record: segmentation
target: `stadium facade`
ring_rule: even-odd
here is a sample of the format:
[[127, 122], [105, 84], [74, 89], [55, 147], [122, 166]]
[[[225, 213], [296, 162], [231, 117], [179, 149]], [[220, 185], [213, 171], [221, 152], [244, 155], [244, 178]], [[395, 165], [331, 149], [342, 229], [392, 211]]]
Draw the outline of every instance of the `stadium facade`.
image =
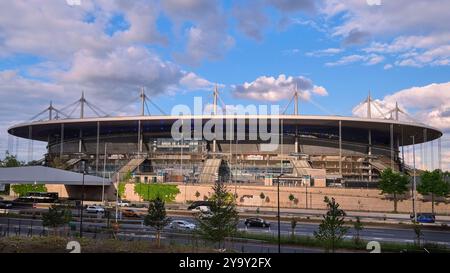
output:
[[[373, 102], [369, 94], [367, 101], [367, 117], [320, 116], [302, 115], [298, 114], [298, 94], [294, 93], [295, 109], [293, 114], [267, 115], [236, 115], [218, 114], [215, 109], [211, 115], [185, 115], [181, 116], [163, 115], [145, 115], [146, 95], [142, 92], [142, 111], [140, 116], [100, 117], [84, 117], [84, 106], [95, 107], [82, 97], [79, 102], [81, 109], [79, 118], [70, 118], [50, 104], [48, 119], [18, 124], [8, 129], [9, 134], [29, 140], [47, 142], [47, 149], [44, 164], [78, 172], [85, 161], [87, 173], [110, 178], [115, 180], [131, 172], [135, 181], [147, 183], [161, 182], [210, 183], [219, 180], [227, 182], [270, 186], [276, 181], [293, 186], [316, 186], [375, 187], [382, 171], [387, 168], [408, 172], [412, 171], [404, 162], [403, 147], [435, 140], [442, 136], [442, 131], [417, 122], [398, 120], [402, 111], [397, 107], [390, 112], [390, 118], [382, 119], [372, 117]], [[249, 136], [254, 125], [257, 129], [263, 124], [273, 125], [271, 132], [277, 132], [279, 143], [272, 151], [262, 148], [269, 140]], [[205, 130], [212, 121], [223, 125], [222, 131], [214, 126], [213, 132], [232, 130], [232, 134], [223, 139], [219, 137], [209, 139], [198, 137], [197, 130]], [[192, 125], [190, 131], [180, 139], [173, 138], [173, 126], [181, 120], [184, 125]], [[217, 101], [215, 90], [215, 107]]]

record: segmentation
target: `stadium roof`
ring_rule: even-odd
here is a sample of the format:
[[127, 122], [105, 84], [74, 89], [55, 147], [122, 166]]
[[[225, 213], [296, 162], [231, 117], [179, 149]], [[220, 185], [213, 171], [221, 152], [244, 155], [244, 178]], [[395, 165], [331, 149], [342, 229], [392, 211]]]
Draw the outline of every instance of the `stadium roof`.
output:
[[[82, 185], [82, 174], [74, 172], [53, 168], [41, 166], [24, 166], [22, 167], [0, 168], [0, 183], [7, 184], [53, 184], [76, 185]], [[104, 185], [106, 186], [111, 184], [110, 180], [95, 176], [89, 175], [85, 175], [84, 180], [84, 184], [88, 186], [99, 186]]]
[[[269, 120], [273, 119], [282, 120], [286, 129], [289, 126], [306, 126], [312, 128], [324, 128], [328, 130], [336, 131], [339, 121], [342, 121], [343, 128], [354, 130], [364, 130], [371, 129], [379, 132], [389, 137], [389, 130], [391, 123], [394, 127], [394, 138], [405, 136], [402, 142], [405, 145], [412, 145], [412, 138], [409, 136], [415, 136], [415, 143], [418, 144], [434, 140], [439, 138], [444, 134], [438, 129], [422, 123], [386, 119], [333, 116], [291, 115], [205, 115], [201, 116], [191, 115], [184, 115], [182, 116], [148, 116], [85, 118], [75, 119], [63, 119], [29, 122], [15, 125], [8, 129], [9, 134], [19, 137], [43, 141], [48, 141], [48, 134], [59, 134], [61, 130], [61, 125], [64, 124], [64, 128], [68, 131], [64, 136], [69, 137], [71, 129], [77, 134], [81, 128], [83, 131], [83, 135], [95, 135], [97, 125], [101, 123], [101, 131], [109, 134], [127, 131], [137, 131], [137, 122], [141, 121], [144, 127], [144, 131], [148, 130], [170, 133], [171, 125], [179, 119], [190, 120], [202, 119], [203, 124], [211, 119], [237, 119], [252, 120], [265, 119]], [[29, 127], [33, 127], [31, 137]], [[351, 131], [352, 134], [357, 131]], [[342, 137], [345, 139], [348, 135]]]

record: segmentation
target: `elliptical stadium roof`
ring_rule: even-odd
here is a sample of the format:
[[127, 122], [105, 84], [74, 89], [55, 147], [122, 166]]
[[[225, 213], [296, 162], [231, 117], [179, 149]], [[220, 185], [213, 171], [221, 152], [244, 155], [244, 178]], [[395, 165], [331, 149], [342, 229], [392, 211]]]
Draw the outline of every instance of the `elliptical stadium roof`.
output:
[[[159, 116], [128, 116], [91, 118], [69, 119], [57, 119], [42, 121], [37, 121], [19, 124], [13, 126], [8, 129], [9, 134], [23, 138], [30, 139], [29, 131], [30, 125], [32, 129], [31, 139], [41, 141], [48, 141], [48, 134], [58, 134], [63, 123], [65, 129], [82, 129], [84, 133], [93, 130], [94, 133], [99, 123], [101, 126], [101, 130], [111, 134], [127, 131], [134, 131], [137, 126], [138, 121], [142, 122], [144, 127], [153, 132], [155, 131], [170, 135], [170, 129], [173, 123], [179, 119], [188, 120], [200, 120], [204, 123], [212, 119], [226, 120], [228, 119], [247, 120], [266, 120], [277, 119], [284, 124], [285, 131], [290, 126], [297, 126], [307, 128], [318, 128], [335, 132], [339, 125], [339, 121], [342, 121], [342, 127], [352, 130], [350, 134], [356, 134], [370, 129], [389, 136], [390, 132], [390, 125], [393, 124], [393, 132], [395, 137], [402, 137], [402, 146], [413, 144], [412, 136], [414, 136], [416, 144], [427, 142], [440, 138], [443, 134], [440, 130], [424, 124], [393, 120], [389, 119], [364, 118], [337, 116], [290, 115], [205, 115], [199, 116], [194, 115], [172, 116], [161, 115]], [[346, 138], [345, 132], [342, 138]]]

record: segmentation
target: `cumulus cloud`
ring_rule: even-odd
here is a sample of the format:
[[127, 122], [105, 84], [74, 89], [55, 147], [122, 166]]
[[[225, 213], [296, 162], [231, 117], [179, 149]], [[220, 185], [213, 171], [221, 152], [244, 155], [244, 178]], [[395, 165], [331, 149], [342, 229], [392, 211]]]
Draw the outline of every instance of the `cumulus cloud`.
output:
[[232, 12], [233, 16], [237, 19], [237, 25], [238, 29], [248, 36], [258, 41], [262, 40], [263, 36], [263, 32], [266, 28], [270, 22], [269, 17], [264, 13], [263, 6], [261, 1], [248, 1], [244, 2], [240, 2], [234, 6], [233, 5]]
[[233, 86], [233, 94], [237, 97], [247, 99], [268, 101], [273, 102], [291, 98], [295, 89], [299, 90], [300, 98], [304, 100], [310, 100], [312, 95], [326, 96], [328, 93], [324, 87], [314, 85], [310, 79], [300, 76], [290, 76], [286, 77], [283, 73], [276, 78], [264, 76], [259, 77], [252, 82], [245, 82], [244, 84]]
[[[450, 39], [450, 26], [447, 22], [450, 3], [444, 0], [439, 0], [431, 2], [426, 0], [413, 0], [383, 1], [381, 5], [368, 5], [366, 1], [348, 0], [344, 1], [330, 0], [324, 2], [321, 6], [320, 13], [325, 15], [329, 19], [337, 19], [338, 23], [333, 26], [330, 31], [332, 36], [342, 38], [345, 44], [365, 44], [370, 41], [373, 41], [364, 51], [371, 53], [394, 55], [397, 59], [394, 65], [420, 67], [428, 65], [439, 66], [450, 64], [450, 50], [448, 46]], [[413, 57], [401, 57], [404, 53], [416, 53]], [[378, 42], [381, 38], [385, 42]]]
[[212, 60], [216, 60], [220, 58], [230, 49], [234, 46], [235, 41], [233, 37], [227, 33], [228, 27], [227, 18], [218, 0], [189, 0], [185, 1], [170, 0], [162, 2], [163, 11], [168, 14], [175, 24], [177, 29], [181, 29], [181, 26], [185, 23], [192, 25], [183, 30], [183, 34], [187, 41], [184, 52], [177, 52], [174, 56], [177, 61], [191, 65], [199, 65], [205, 59]]
[[343, 50], [342, 48], [326, 48], [328, 49], [318, 50], [306, 53], [306, 56], [312, 57], [316, 57], [331, 56], [338, 54], [344, 51]]
[[[34, 54], [40, 56], [59, 60], [64, 59], [75, 53], [81, 48], [100, 54], [111, 49], [116, 46], [131, 43], [140, 43], [163, 44], [167, 42], [166, 38], [157, 31], [156, 26], [158, 11], [157, 5], [151, 1], [138, 0], [131, 3], [126, 3], [119, 1], [104, 1], [84, 0], [80, 6], [70, 6], [64, 1], [55, 1], [43, 4], [39, 1], [17, 1], [9, 2], [1, 1], [0, 6], [0, 57], [18, 53]], [[116, 13], [122, 14], [129, 23], [130, 27], [111, 36], [105, 33], [105, 28]], [[89, 17], [95, 18], [91, 21], [86, 19]]]
[[[450, 132], [450, 82], [445, 83], [435, 83], [420, 87], [413, 87], [401, 90], [388, 95], [381, 99], [375, 101], [384, 114], [385, 113], [394, 108], [397, 102], [401, 108], [412, 116], [417, 120], [423, 123], [440, 129], [446, 132]], [[357, 116], [366, 116], [367, 108], [355, 107], [352, 113]], [[373, 105], [372, 114], [376, 117], [383, 117]], [[406, 117], [399, 117], [404, 119]]]
[[367, 65], [373, 65], [378, 64], [384, 61], [385, 58], [382, 56], [374, 54], [362, 55], [356, 54], [352, 54], [354, 55], [350, 55], [342, 57], [338, 60], [333, 62], [327, 62], [325, 65], [330, 67], [335, 66], [340, 66], [347, 65], [355, 63], [359, 63], [361, 62]]
[[[443, 131], [444, 135], [441, 140], [442, 142], [442, 168], [450, 170], [450, 137], [448, 136], [450, 133], [450, 82], [444, 83], [435, 83], [419, 87], [413, 87], [401, 90], [385, 96], [384, 98], [375, 100], [376, 104], [384, 115], [383, 116], [373, 104], [372, 109], [372, 116], [376, 118], [388, 118], [391, 116], [387, 113], [395, 107], [396, 101], [402, 110], [406, 112], [408, 116], [400, 114], [399, 120], [420, 122], [439, 129]], [[433, 160], [429, 149], [426, 155], [421, 154], [421, 150], [416, 152], [416, 163], [418, 167], [427, 169], [438, 168], [438, 156], [436, 145]], [[367, 104], [360, 104], [353, 109], [353, 116], [366, 117], [367, 109]], [[407, 164], [412, 165], [412, 159], [411, 151], [405, 151], [405, 157]], [[434, 165], [430, 164], [434, 161]]]

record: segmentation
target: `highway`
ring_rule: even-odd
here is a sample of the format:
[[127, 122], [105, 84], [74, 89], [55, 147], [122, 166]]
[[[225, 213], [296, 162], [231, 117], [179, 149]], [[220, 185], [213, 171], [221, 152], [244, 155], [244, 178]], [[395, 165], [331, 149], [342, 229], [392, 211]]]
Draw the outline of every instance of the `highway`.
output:
[[[366, 227], [360, 233], [360, 238], [367, 241], [392, 242], [409, 243], [413, 243], [415, 239], [415, 234], [413, 230], [409, 229], [394, 227]], [[38, 219], [25, 219], [13, 218], [9, 220], [10, 235], [14, 233], [20, 226], [21, 234], [27, 234], [32, 222], [33, 230], [33, 234], [39, 234], [42, 230], [42, 221]], [[450, 232], [437, 230], [423, 230], [423, 242], [442, 244], [450, 247]], [[150, 233], [152, 229], [143, 225], [143, 221], [139, 219], [125, 219], [120, 225], [121, 231], [128, 233]], [[241, 219], [238, 226], [239, 230], [253, 233], [266, 234], [276, 236], [278, 232], [276, 221], [271, 221], [271, 228], [246, 228], [243, 219]], [[296, 235], [307, 236], [313, 236], [314, 231], [318, 230], [318, 223], [298, 223], [295, 232]], [[106, 219], [96, 219], [94, 223], [89, 218], [85, 218], [83, 226], [85, 230], [99, 229], [106, 226]], [[281, 222], [280, 229], [282, 235], [290, 235], [292, 231], [290, 222]], [[8, 225], [8, 219], [4, 217], [0, 217], [0, 231], [5, 232]], [[352, 239], [356, 232], [353, 228], [349, 228], [346, 239]], [[195, 219], [191, 217], [179, 217], [173, 216], [172, 219], [180, 219], [189, 221], [195, 223]], [[169, 233], [174, 232], [167, 228], [164, 232]]]

